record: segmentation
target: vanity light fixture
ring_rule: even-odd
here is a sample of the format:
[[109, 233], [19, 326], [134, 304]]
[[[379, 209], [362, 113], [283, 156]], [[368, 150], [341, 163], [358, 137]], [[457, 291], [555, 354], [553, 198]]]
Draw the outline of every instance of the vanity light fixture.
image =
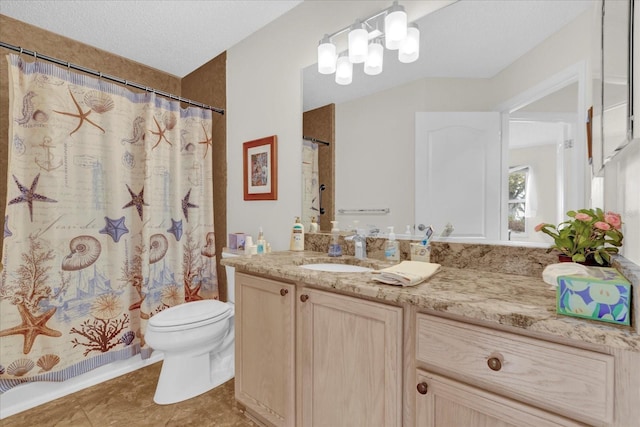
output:
[[[353, 64], [364, 63], [364, 72], [368, 75], [376, 75], [382, 73], [383, 65], [384, 47], [390, 50], [398, 50], [398, 60], [403, 63], [410, 63], [415, 61], [419, 58], [420, 38], [418, 26], [414, 23], [408, 24], [405, 9], [394, 0], [390, 7], [364, 19], [356, 19], [354, 23], [331, 34], [325, 34], [318, 44], [318, 72], [322, 74], [331, 74], [336, 73], [335, 80], [337, 84], [346, 85], [352, 82]], [[333, 43], [333, 38], [348, 32], [348, 51], [337, 56], [337, 46]], [[379, 28], [383, 28], [382, 32]]]
[[342, 85], [348, 85], [352, 82], [353, 68], [353, 64], [349, 60], [348, 56], [343, 53], [338, 57], [337, 61], [335, 79], [336, 83]]
[[348, 53], [349, 61], [353, 64], [366, 62], [365, 61], [368, 55], [368, 32], [360, 20], [356, 20], [348, 34]]
[[383, 63], [384, 49], [382, 45], [379, 40], [373, 40], [369, 45], [368, 51], [368, 55], [365, 61], [364, 68], [364, 72], [368, 75], [376, 75], [381, 73], [383, 68]]
[[385, 45], [387, 49], [394, 50], [399, 49], [401, 43], [407, 35], [407, 15], [403, 6], [400, 6], [396, 0], [389, 9], [384, 19], [385, 37]]
[[318, 48], [318, 69], [319, 73], [324, 74], [333, 74], [336, 70], [336, 62], [337, 58], [336, 51], [336, 47], [330, 40], [329, 36], [325, 35], [323, 39], [320, 42]]
[[419, 49], [420, 41], [419, 30], [416, 24], [413, 23], [408, 26], [407, 30], [407, 34], [404, 40], [400, 43], [398, 55], [399, 61], [403, 63], [409, 63], [413, 62], [418, 59], [419, 55]]

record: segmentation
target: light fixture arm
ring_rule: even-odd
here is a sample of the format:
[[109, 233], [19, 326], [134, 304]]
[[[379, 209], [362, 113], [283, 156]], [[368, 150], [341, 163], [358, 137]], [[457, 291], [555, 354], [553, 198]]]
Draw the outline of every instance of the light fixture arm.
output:
[[[374, 28], [368, 23], [371, 21], [382, 16], [386, 16], [386, 15], [393, 6], [390, 7], [374, 14], [366, 18], [359, 20], [364, 24], [370, 28]], [[350, 30], [353, 24], [353, 23], [349, 25], [332, 33], [324, 36], [331, 39], [340, 35]], [[393, 2], [396, 3], [398, 2]]]

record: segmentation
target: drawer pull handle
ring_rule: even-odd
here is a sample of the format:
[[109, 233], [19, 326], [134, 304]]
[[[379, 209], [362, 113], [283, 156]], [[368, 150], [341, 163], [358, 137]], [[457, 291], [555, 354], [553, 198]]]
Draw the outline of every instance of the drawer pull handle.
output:
[[422, 382], [417, 384], [417, 390], [420, 394], [424, 395], [427, 394], [428, 389], [428, 385], [426, 382]]
[[283, 288], [280, 291], [280, 295], [283, 296], [287, 295], [288, 294], [288, 290]]
[[300, 297], [301, 302], [306, 302], [308, 300], [309, 296], [306, 294], [302, 294]]
[[496, 357], [492, 357], [487, 360], [487, 364], [490, 369], [494, 371], [498, 371], [501, 369], [502, 365], [500, 358]]

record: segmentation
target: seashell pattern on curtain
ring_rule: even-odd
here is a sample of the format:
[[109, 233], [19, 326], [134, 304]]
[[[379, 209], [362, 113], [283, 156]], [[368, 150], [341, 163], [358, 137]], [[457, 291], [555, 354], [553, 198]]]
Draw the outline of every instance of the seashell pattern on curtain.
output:
[[193, 107], [182, 109], [178, 101], [171, 101], [150, 93], [134, 93], [129, 89], [44, 62], [26, 62], [16, 55], [8, 55], [10, 104], [8, 188], [0, 278], [0, 393], [26, 381], [62, 381], [114, 361], [140, 354], [145, 358], [153, 351], [144, 342], [147, 319], [169, 307], [189, 301], [218, 298], [213, 220], [212, 122], [211, 111]]

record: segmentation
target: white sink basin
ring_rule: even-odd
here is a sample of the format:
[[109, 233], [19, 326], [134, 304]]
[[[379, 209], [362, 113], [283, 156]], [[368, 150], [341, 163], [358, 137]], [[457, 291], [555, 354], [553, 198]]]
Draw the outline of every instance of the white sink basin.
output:
[[359, 272], [365, 272], [374, 271], [370, 268], [345, 264], [323, 263], [318, 263], [316, 264], [310, 264], [300, 265], [301, 268], [312, 270], [328, 272], [350, 273]]

